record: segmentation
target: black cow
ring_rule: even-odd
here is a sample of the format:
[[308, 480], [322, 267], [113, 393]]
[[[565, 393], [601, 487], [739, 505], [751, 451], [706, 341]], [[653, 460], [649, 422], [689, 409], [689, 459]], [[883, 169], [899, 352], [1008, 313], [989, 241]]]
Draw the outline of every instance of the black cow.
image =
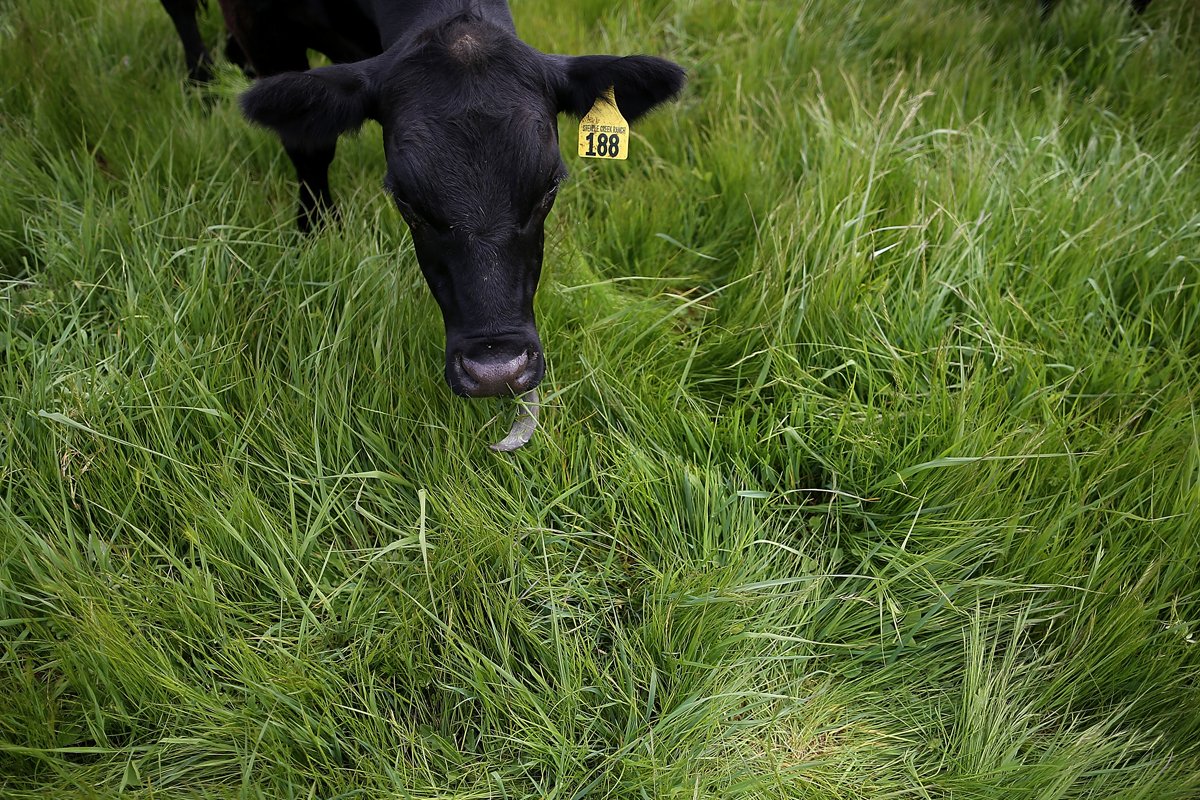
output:
[[[621, 112], [631, 122], [678, 94], [685, 80], [684, 70], [672, 62], [648, 56], [546, 55], [519, 40], [505, 0], [220, 0], [226, 25], [259, 80], [241, 98], [247, 118], [278, 133], [299, 178], [299, 228], [308, 232], [334, 209], [327, 177], [338, 137], [373, 119], [382, 124], [387, 169], [384, 184], [410, 228], [419, 265], [442, 311], [446, 334], [445, 376], [454, 393], [465, 396], [495, 396], [529, 391], [542, 380], [545, 366], [532, 305], [543, 262], [543, 225], [567, 170], [559, 154], [556, 116], [563, 112], [581, 117], [610, 86]], [[206, 62], [196, 34], [187, 47], [189, 68], [202, 69]], [[337, 65], [308, 70], [307, 49], [326, 54]], [[194, 12], [196, 0], [162, 0], [169, 10], [190, 4]], [[196, 27], [175, 22], [186, 44]]]

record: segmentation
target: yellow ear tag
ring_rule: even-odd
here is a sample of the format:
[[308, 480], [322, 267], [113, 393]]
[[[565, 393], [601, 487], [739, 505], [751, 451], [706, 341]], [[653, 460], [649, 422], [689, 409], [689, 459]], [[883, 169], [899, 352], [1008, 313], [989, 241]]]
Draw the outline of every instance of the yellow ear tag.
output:
[[578, 141], [578, 156], [585, 157], [624, 160], [628, 158], [629, 134], [629, 125], [621, 114], [616, 104], [613, 87], [609, 87], [602, 95], [597, 98], [591, 110], [580, 121]]

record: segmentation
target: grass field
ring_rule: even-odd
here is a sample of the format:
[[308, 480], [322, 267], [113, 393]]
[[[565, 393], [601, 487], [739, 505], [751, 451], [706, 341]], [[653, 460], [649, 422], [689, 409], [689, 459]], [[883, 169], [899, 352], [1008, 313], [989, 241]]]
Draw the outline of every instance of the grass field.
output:
[[[512, 402], [457, 400], [442, 381], [442, 319], [418, 272], [406, 230], [385, 195], [378, 127], [342, 144], [332, 173], [344, 224], [309, 239], [294, 233], [292, 171], [275, 139], [241, 120], [234, 99], [247, 82], [227, 64], [208, 99], [183, 86], [182, 54], [167, 17], [152, 0], [8, 0], [0, 13], [0, 797], [9, 798], [993, 798], [1200, 798], [1200, 9], [1190, 0], [1157, 0], [1140, 20], [1112, 0], [1068, 0], [1043, 24], [1032, 0], [513, 0], [522, 36], [547, 52], [656, 52], [687, 64], [692, 80], [682, 100], [642, 123], [629, 163], [568, 162], [574, 174], [551, 219], [538, 315], [549, 362], [542, 430], [512, 458], [487, 451], [513, 418]], [[210, 43], [221, 30], [215, 7], [203, 19]]]

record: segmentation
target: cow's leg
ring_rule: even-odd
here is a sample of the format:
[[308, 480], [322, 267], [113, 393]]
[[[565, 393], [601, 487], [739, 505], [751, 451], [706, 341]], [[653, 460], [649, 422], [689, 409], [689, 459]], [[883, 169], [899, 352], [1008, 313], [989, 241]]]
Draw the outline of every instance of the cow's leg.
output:
[[326, 147], [314, 148], [307, 148], [285, 145], [285, 150], [293, 162], [299, 183], [299, 205], [297, 215], [297, 225], [301, 232], [308, 233], [331, 218], [336, 220], [337, 212], [333, 202], [328, 180], [328, 169], [335, 155], [335, 144], [331, 144]]
[[161, 0], [163, 6], [169, 15], [180, 38], [184, 49], [189, 79], [195, 83], [206, 83], [212, 80], [212, 59], [201, 38], [196, 19], [198, 4], [197, 0]]
[[255, 73], [248, 60], [246, 55], [243, 50], [241, 45], [233, 34], [229, 33], [227, 36], [225, 46], [225, 55], [227, 60], [242, 70], [244, 74], [251, 78], [255, 77]]
[[[336, 218], [336, 211], [329, 185], [328, 170], [335, 154], [336, 142], [320, 146], [293, 144], [285, 144], [285, 149], [294, 166], [299, 185], [297, 219], [297, 226], [304, 233], [310, 232], [330, 218]], [[238, 37], [249, 64], [259, 77], [267, 77], [285, 72], [308, 70], [307, 48], [296, 43], [304, 41], [300, 34], [290, 36], [280, 35], [257, 38], [252, 36]]]

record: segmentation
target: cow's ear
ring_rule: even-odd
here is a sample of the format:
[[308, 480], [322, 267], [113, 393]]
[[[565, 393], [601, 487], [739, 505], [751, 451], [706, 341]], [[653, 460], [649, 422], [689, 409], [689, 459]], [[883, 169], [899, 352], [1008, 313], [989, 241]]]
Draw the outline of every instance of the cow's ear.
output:
[[242, 111], [253, 122], [276, 131], [285, 144], [316, 148], [333, 144], [342, 133], [357, 130], [368, 117], [374, 117], [375, 94], [370, 73], [361, 63], [318, 68], [304, 72], [285, 73], [259, 80], [239, 98]]
[[598, 55], [572, 57], [555, 56], [552, 60], [558, 79], [558, 111], [581, 117], [590, 110], [599, 96], [610, 87], [614, 88], [615, 99], [622, 116], [632, 122], [660, 104], [675, 97], [683, 88], [686, 78], [686, 71], [675, 63], [656, 57], [636, 55], [623, 57]]

